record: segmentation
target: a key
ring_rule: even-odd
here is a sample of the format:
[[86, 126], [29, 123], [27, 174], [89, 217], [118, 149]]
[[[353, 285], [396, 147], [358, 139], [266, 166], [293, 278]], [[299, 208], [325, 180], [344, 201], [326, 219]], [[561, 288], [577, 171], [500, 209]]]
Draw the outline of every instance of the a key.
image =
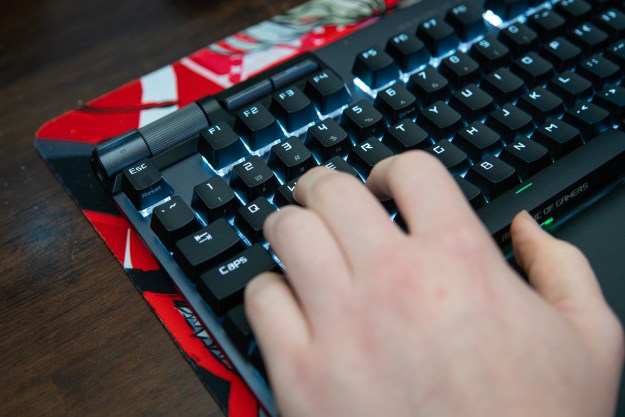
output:
[[398, 78], [399, 74], [399, 68], [391, 56], [377, 46], [374, 46], [357, 54], [352, 70], [352, 73], [371, 88], [376, 89], [385, 85]]
[[435, 140], [449, 138], [453, 133], [464, 125], [460, 114], [442, 101], [439, 101], [423, 109], [419, 115], [418, 120], [419, 125], [423, 127]]
[[465, 177], [467, 180], [479, 187], [487, 198], [491, 200], [500, 195], [520, 182], [514, 168], [494, 156], [489, 156], [480, 162], [472, 166], [467, 173]]
[[597, 26], [607, 33], [611, 41], [619, 40], [625, 36], [625, 13], [615, 8], [611, 8], [599, 15], [596, 21]]
[[354, 168], [343, 159], [339, 156], [335, 156], [327, 160], [321, 165], [326, 167], [326, 168], [342, 172], [347, 174], [352, 175], [360, 179], [359, 175]]
[[349, 162], [363, 178], [367, 178], [371, 171], [374, 165], [384, 159], [393, 155], [392, 151], [387, 146], [383, 144], [375, 137], [371, 137], [357, 145], [352, 149], [348, 157]]
[[496, 131], [501, 134], [503, 140], [506, 144], [521, 135], [528, 134], [534, 127], [532, 119], [529, 115], [511, 104], [507, 104], [502, 107], [490, 113], [486, 121], [487, 125]]
[[547, 42], [556, 37], [563, 35], [566, 31], [566, 23], [565, 19], [553, 10], [544, 9], [530, 16], [527, 21], [528, 25], [535, 31], [543, 42]]
[[317, 114], [312, 102], [301, 90], [294, 86], [276, 92], [273, 96], [272, 102], [269, 110], [273, 113], [288, 132], [293, 132], [317, 120]]
[[473, 208], [476, 209], [484, 205], [486, 202], [483, 194], [479, 188], [472, 184], [463, 177], [455, 176], [454, 178], [460, 189]]
[[611, 86], [599, 92], [594, 98], [592, 102], [609, 111], [613, 122], [618, 123], [622, 121], [625, 117], [625, 88], [618, 86]]
[[608, 59], [617, 64], [621, 66], [625, 66], [625, 40], [621, 40], [613, 44], [605, 50], [605, 55]]
[[382, 112], [386, 119], [390, 123], [395, 123], [401, 119], [413, 114], [416, 110], [417, 101], [415, 96], [411, 93], [401, 84], [396, 83], [379, 91], [375, 100], [375, 107]]
[[138, 211], [142, 210], [153, 205], [169, 196], [173, 194], [173, 190], [164, 178], [161, 173], [152, 161], [147, 158], [123, 169], [122, 174], [121, 189]]
[[601, 51], [607, 44], [609, 39], [608, 35], [603, 31], [591, 23], [583, 23], [575, 28], [570, 35], [571, 41], [581, 48], [584, 55], [589, 56]]
[[511, 61], [510, 49], [491, 35], [487, 35], [485, 38], [473, 45], [470, 51], [470, 56], [478, 62], [485, 73], [501, 67], [507, 66]]
[[383, 143], [390, 148], [393, 152], [397, 154], [414, 149], [423, 149], [431, 145], [427, 132], [424, 130], [410, 119], [405, 119], [388, 128], [383, 138]]
[[386, 126], [382, 114], [371, 105], [372, 104], [364, 99], [349, 106], [343, 113], [340, 124], [348, 133], [357, 144], [372, 136], [378, 137], [383, 133]]
[[172, 251], [174, 242], [195, 230], [200, 228], [200, 224], [195, 217], [192, 210], [188, 206], [179, 196], [174, 196], [168, 201], [155, 207], [153, 211], [150, 226], [168, 251]]
[[522, 95], [517, 104], [518, 107], [532, 116], [536, 124], [542, 124], [546, 119], [560, 115], [564, 112], [565, 108], [563, 100], [559, 97], [541, 87], [537, 87], [528, 93]]
[[240, 205], [240, 202], [233, 191], [221, 177], [216, 176], [194, 187], [192, 205], [209, 223], [221, 217], [227, 218], [233, 216]]
[[562, 37], [558, 37], [541, 47], [540, 54], [550, 62], [552, 63], [557, 72], [561, 72], [567, 69], [573, 68], [582, 59], [582, 52], [580, 48], [569, 41]]
[[579, 129], [582, 135], [582, 137], [588, 140], [607, 130], [611, 125], [609, 112], [593, 103], [581, 102], [567, 111], [564, 116], [564, 120]]
[[528, 5], [528, 0], [487, 0], [484, 7], [486, 10], [490, 10], [498, 16], [505, 21], [518, 15], [522, 13], [527, 9]]
[[501, 150], [503, 145], [499, 134], [493, 130], [479, 122], [473, 122], [472, 124], [459, 130], [454, 138], [453, 143], [465, 152], [472, 161], [479, 161], [492, 154], [495, 154]]
[[298, 204], [293, 195], [295, 188], [298, 179], [294, 179], [278, 187], [273, 202], [277, 207], [282, 207], [286, 205], [293, 204]]
[[482, 10], [470, 3], [461, 3], [450, 9], [447, 13], [445, 19], [455, 30], [462, 41], [473, 39], [485, 33], [486, 29], [482, 15]]
[[545, 84], [554, 74], [554, 68], [552, 64], [534, 52], [531, 52], [522, 56], [512, 63], [511, 70], [521, 78], [522, 78], [529, 87], [533, 87], [537, 85]]
[[201, 274], [197, 287], [198, 291], [206, 301], [209, 306], [217, 316], [221, 316], [229, 309], [243, 302], [243, 291], [248, 282], [258, 274], [279, 269], [271, 256], [262, 246], [256, 244], [220, 262], [213, 268]]
[[495, 99], [496, 102], [500, 105], [513, 101], [518, 97], [525, 92], [525, 86], [523, 80], [508, 70], [501, 68], [487, 75], [481, 82], [480, 87]]
[[600, 90], [605, 84], [615, 83], [621, 79], [621, 71], [620, 67], [608, 59], [600, 55], [595, 55], [581, 62], [577, 67], [576, 72], [581, 76], [585, 78], [591, 82], [596, 90]]
[[592, 96], [593, 92], [592, 84], [587, 80], [579, 75], [569, 71], [566, 71], [550, 81], [547, 88], [562, 99], [567, 107], [571, 107], [579, 100], [588, 98]]
[[582, 139], [578, 129], [559, 119], [554, 119], [547, 122], [537, 130], [531, 138], [535, 141], [546, 147], [554, 160], [558, 159], [582, 145]]
[[242, 138], [244, 139], [251, 149], [255, 150], [259, 149], [284, 136], [283, 132], [274, 116], [261, 104], [257, 103], [246, 107], [237, 112], [235, 120], [235, 129]]
[[448, 103], [461, 114], [464, 120], [471, 121], [484, 117], [495, 107], [495, 100], [488, 94], [474, 84], [471, 84], [455, 92]]
[[450, 81], [455, 88], [459, 88], [467, 84], [478, 81], [480, 77], [480, 69], [478, 63], [462, 52], [459, 51], [442, 60], [439, 69], [442, 75]]
[[584, 22], [592, 20], [592, 8], [589, 3], [582, 0], [563, 0], [555, 4], [554, 9], [556, 12], [563, 16], [567, 23], [568, 27], [572, 28]]
[[410, 72], [427, 63], [430, 58], [430, 55], [426, 48], [424, 43], [413, 34], [406, 32], [402, 32], [389, 39], [386, 45], [385, 51], [392, 57], [403, 72]]
[[538, 143], [525, 137], [522, 137], [512, 142], [504, 148], [499, 157], [503, 161], [507, 163], [514, 168], [517, 173], [522, 179], [526, 179], [540, 170], [552, 163], [547, 148], [542, 146]]
[[209, 269], [218, 263], [241, 251], [244, 247], [242, 240], [233, 228], [223, 219], [219, 219], [203, 228], [177, 241], [173, 248], [174, 259], [191, 281], [195, 282], [201, 273]]
[[269, 167], [284, 180], [288, 181], [301, 175], [311, 168], [317, 165], [311, 153], [297, 137], [291, 137], [278, 144], [272, 146], [268, 161]]
[[503, 43], [509, 47], [512, 55], [519, 56], [525, 54], [538, 48], [539, 42], [538, 34], [526, 25], [519, 23], [517, 24], [511, 24], [499, 33], [498, 39]]
[[248, 153], [239, 137], [236, 133], [227, 123], [221, 121], [201, 131], [198, 143], [198, 149], [212, 167], [218, 170], [248, 155]]
[[325, 160], [337, 155], [346, 156], [353, 145], [348, 136], [347, 132], [331, 117], [317, 123], [309, 128], [307, 134], [305, 142], [306, 146], [321, 160]]
[[255, 243], [260, 242], [263, 238], [263, 225], [266, 218], [272, 213], [276, 211], [276, 208], [264, 197], [258, 197], [251, 202], [244, 206], [239, 208], [235, 217], [234, 224], [250, 242]]
[[232, 172], [230, 180], [230, 185], [233, 189], [241, 194], [246, 201], [250, 201], [260, 196], [264, 196], [268, 197], [272, 194], [279, 184], [277, 179], [271, 170], [258, 156], [254, 155], [243, 162], [234, 166]]
[[422, 39], [433, 56], [440, 56], [451, 50], [456, 48], [459, 41], [459, 39], [452, 26], [440, 19], [435, 17], [428, 20], [422, 23], [418, 26], [417, 35]]
[[418, 72], [412, 75], [408, 81], [407, 88], [417, 97], [421, 104], [425, 106], [439, 100], [445, 100], [449, 95], [451, 91], [450, 90], [449, 81], [431, 66], [427, 66], [424, 70]]
[[249, 344], [252, 340], [253, 334], [245, 313], [245, 309], [243, 304], [240, 304], [226, 312], [224, 316], [223, 327], [227, 334], [241, 354], [247, 355]]
[[326, 69], [315, 74], [307, 80], [304, 93], [312, 100], [319, 111], [323, 114], [329, 114], [348, 104], [351, 100], [351, 96], [344, 83], [334, 72]]
[[463, 174], [469, 167], [470, 163], [466, 153], [459, 149], [458, 147], [446, 140], [441, 140], [430, 147], [426, 149], [426, 151], [438, 158], [451, 173], [452, 175]]

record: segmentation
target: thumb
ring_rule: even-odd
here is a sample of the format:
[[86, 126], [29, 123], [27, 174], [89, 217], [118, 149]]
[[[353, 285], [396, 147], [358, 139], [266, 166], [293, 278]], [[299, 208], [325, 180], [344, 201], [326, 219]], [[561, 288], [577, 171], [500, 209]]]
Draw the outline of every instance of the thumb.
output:
[[514, 218], [511, 227], [512, 242], [517, 262], [527, 275], [530, 283], [539, 294], [550, 304], [567, 315], [579, 313], [594, 305], [605, 304], [599, 285], [587, 260], [580, 250], [567, 242], [558, 240], [542, 229], [528, 212], [523, 211]]

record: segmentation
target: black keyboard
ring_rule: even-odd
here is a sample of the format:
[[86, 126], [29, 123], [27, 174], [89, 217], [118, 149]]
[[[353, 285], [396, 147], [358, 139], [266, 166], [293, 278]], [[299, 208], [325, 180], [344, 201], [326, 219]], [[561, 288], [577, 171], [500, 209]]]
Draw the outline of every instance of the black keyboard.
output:
[[[374, 165], [380, 160], [413, 149], [423, 149], [441, 160], [502, 249], [509, 244], [509, 225], [514, 215], [525, 208], [544, 226], [561, 220], [596, 200], [622, 179], [625, 172], [625, 87], [620, 85], [625, 75], [625, 2], [608, 0], [589, 2], [581, 0], [547, 1], [518, 0], [464, 1], [428, 0], [388, 13], [377, 22], [315, 52], [302, 55], [215, 96], [206, 97], [137, 130], [132, 130], [94, 148], [93, 166], [97, 176], [163, 266], [209, 332], [271, 415], [277, 415], [261, 359], [242, 307], [244, 285], [258, 273], [280, 269], [280, 263], [262, 237], [263, 220], [285, 204], [296, 204], [292, 196], [299, 176], [318, 164], [349, 173], [365, 181]], [[386, 205], [391, 217], [403, 224], [392, 203]]]

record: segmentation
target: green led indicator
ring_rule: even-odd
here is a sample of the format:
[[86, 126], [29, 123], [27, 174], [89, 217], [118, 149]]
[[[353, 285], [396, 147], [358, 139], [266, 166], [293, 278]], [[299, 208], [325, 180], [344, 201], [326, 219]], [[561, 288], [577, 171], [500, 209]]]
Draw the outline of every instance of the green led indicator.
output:
[[542, 227], [545, 227], [551, 224], [552, 222], [553, 224], [554, 218], [552, 217], [548, 219], [539, 225]]
[[529, 183], [527, 184], [523, 187], [516, 191], [515, 194], [519, 194], [533, 185], [533, 183]]

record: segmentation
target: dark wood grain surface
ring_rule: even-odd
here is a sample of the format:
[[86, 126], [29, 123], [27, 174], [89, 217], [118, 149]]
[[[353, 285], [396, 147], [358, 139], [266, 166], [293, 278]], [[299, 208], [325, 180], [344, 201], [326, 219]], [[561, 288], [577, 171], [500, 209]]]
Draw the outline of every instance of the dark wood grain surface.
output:
[[144, 0], [111, 1], [107, 0], [3, 0], [0, 24], [0, 416], [45, 415], [220, 416], [220, 410], [119, 265], [33, 148], [34, 131], [45, 121], [74, 107], [78, 101], [87, 101], [217, 40], [302, 2], [298, 0]]

